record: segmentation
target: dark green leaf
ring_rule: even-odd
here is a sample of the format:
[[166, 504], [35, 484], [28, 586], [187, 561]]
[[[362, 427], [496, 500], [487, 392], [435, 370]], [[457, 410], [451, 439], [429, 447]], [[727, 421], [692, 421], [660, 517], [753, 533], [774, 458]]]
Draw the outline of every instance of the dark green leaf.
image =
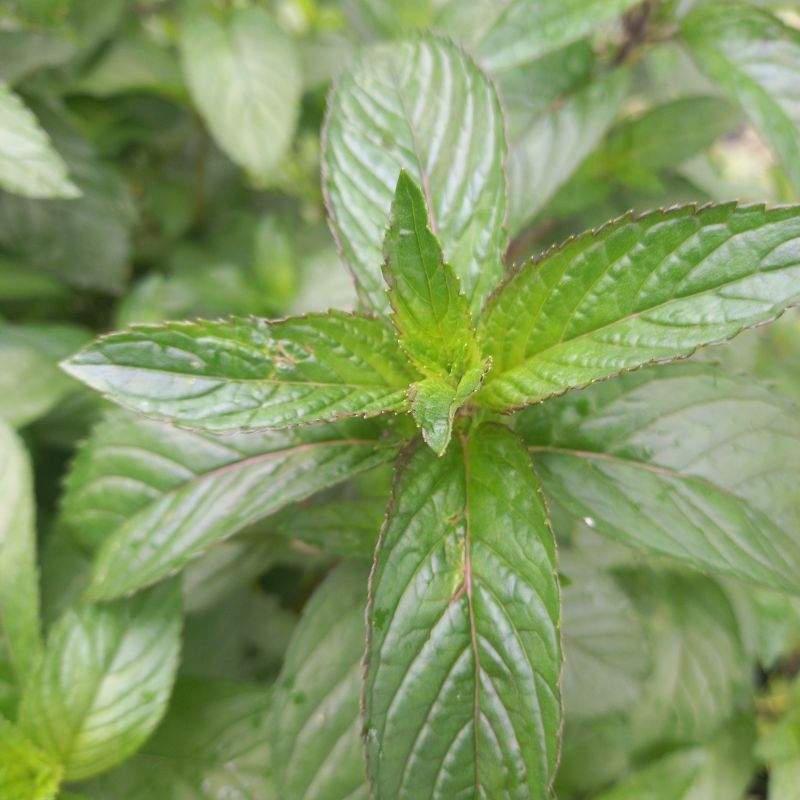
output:
[[6, 652], [15, 669], [19, 683], [25, 681], [41, 649], [39, 579], [36, 557], [36, 533], [34, 525], [34, 501], [31, 468], [25, 448], [12, 431], [0, 420], [0, 631], [3, 635]]
[[120, 293], [124, 285], [130, 267], [131, 245], [131, 228], [136, 215], [132, 196], [127, 185], [114, 170], [100, 162], [92, 146], [50, 113], [37, 107], [37, 113], [57, 149], [67, 163], [72, 179], [82, 193], [79, 198], [60, 200], [39, 200], [0, 192], [0, 247], [17, 260], [75, 286], [101, 291]]
[[200, 112], [218, 143], [231, 159], [261, 181], [272, 177], [291, 140], [299, 110], [301, 78], [297, 56], [291, 41], [264, 9], [256, 7], [235, 8], [221, 18], [194, 6], [184, 17], [181, 32], [181, 54], [188, 84]]
[[520, 416], [517, 426], [533, 449], [547, 493], [603, 533], [650, 553], [677, 557], [693, 566], [796, 592], [800, 589], [800, 542], [795, 532], [800, 521], [800, 501], [795, 490], [800, 461], [800, 425], [795, 405], [747, 380], [727, 376], [709, 365], [693, 364], [650, 369], [553, 400]]
[[690, 206], [633, 217], [629, 215], [569, 241], [518, 270], [493, 297], [478, 331], [484, 353], [493, 358], [493, 368], [477, 397], [477, 403], [499, 410], [523, 406], [649, 363], [667, 361], [690, 354], [701, 345], [722, 341], [750, 326], [769, 321], [800, 300], [800, 208], [786, 207], [766, 210], [761, 206], [739, 207], [728, 204], [697, 209]]
[[137, 326], [102, 338], [64, 363], [67, 371], [117, 402], [153, 417], [208, 431], [271, 429], [348, 416], [362, 416], [406, 409], [406, 388], [414, 378], [388, 324], [377, 319], [333, 311], [273, 322], [255, 319], [169, 323], [159, 326]]
[[273, 724], [273, 751], [276, 787], [281, 797], [305, 800], [328, 798], [368, 799], [369, 795], [366, 778], [359, 711], [359, 697], [365, 633], [364, 609], [366, 604], [368, 570], [363, 566], [343, 565], [330, 575], [308, 604], [291, 642], [275, 692]]
[[388, 305], [380, 273], [383, 237], [399, 172], [402, 167], [424, 188], [432, 230], [441, 243], [446, 261], [454, 268], [474, 315], [502, 275], [502, 252], [504, 248], [505, 183], [503, 169], [506, 148], [502, 114], [493, 86], [466, 54], [447, 40], [421, 34], [410, 41], [378, 45], [365, 51], [344, 74], [330, 100], [325, 138], [323, 182], [333, 230], [345, 258], [357, 280], [363, 299], [376, 310], [385, 311]]
[[554, 544], [538, 483], [522, 446], [505, 428], [486, 425], [464, 441], [454, 442], [440, 460], [426, 448], [414, 446], [397, 477], [393, 504], [380, 540], [370, 588], [368, 662], [364, 695], [369, 768], [377, 796], [399, 798], [501, 797], [548, 797], [557, 761], [561, 710], [559, 686], [561, 667], [558, 587]]
[[72, 198], [80, 195], [80, 190], [68, 178], [67, 167], [32, 113], [18, 96], [0, 81], [0, 188], [31, 198]]
[[796, 190], [800, 192], [800, 105], [795, 88], [800, 81], [800, 32], [782, 23], [771, 14], [741, 3], [701, 5], [683, 22], [683, 35], [699, 65], [733, 98], [737, 101], [775, 150]]
[[166, 708], [177, 666], [181, 623], [178, 585], [170, 583], [142, 593], [133, 598], [106, 605], [81, 605], [67, 612], [50, 632], [44, 654], [25, 687], [20, 710], [20, 727], [34, 742], [64, 765], [65, 779], [76, 780], [102, 772], [131, 755], [156, 727]]

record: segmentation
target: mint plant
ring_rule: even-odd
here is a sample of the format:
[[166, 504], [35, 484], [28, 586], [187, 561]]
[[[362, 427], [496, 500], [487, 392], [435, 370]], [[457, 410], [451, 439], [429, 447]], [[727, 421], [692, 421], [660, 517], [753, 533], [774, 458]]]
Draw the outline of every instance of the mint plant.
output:
[[[629, 415], [607, 410], [617, 397], [648, 384], [667, 387], [680, 375], [688, 389], [669, 389], [678, 405], [693, 391], [693, 370], [662, 367], [639, 374], [636, 368], [673, 361], [775, 317], [800, 300], [800, 208], [723, 204], [628, 215], [546, 252], [500, 281], [505, 189], [502, 116], [492, 85], [461, 50], [441, 39], [421, 35], [402, 47], [373, 51], [353, 67], [331, 100], [324, 176], [333, 229], [371, 313], [320, 313], [270, 322], [256, 318], [141, 326], [105, 336], [65, 362], [67, 371], [120, 404], [158, 420], [212, 433], [296, 429], [295, 434], [257, 434], [251, 457], [216, 468], [132, 517], [99, 547], [85, 596], [94, 601], [112, 601], [158, 583], [249, 522], [402, 452], [370, 575], [362, 691], [363, 729], [370, 783], [375, 797], [547, 797], [559, 762], [562, 657], [559, 567], [547, 499], [552, 498], [600, 532], [650, 554], [673, 558], [689, 566], [792, 593], [800, 590], [800, 542], [794, 533], [699, 469], [674, 463], [686, 431], [676, 426], [663, 450], [633, 445], [652, 408]], [[424, 96], [414, 99], [423, 62], [451, 81], [446, 128], [439, 128]], [[411, 125], [396, 134], [392, 114], [413, 101]], [[287, 752], [285, 786], [308, 779]], [[358, 594], [354, 595], [353, 635], [360, 633]], [[422, 435], [418, 441], [402, 416], [409, 414]], [[704, 381], [714, 370], [700, 367], [696, 378]], [[428, 74], [429, 93], [442, 89]], [[391, 200], [388, 228], [381, 216]], [[286, 797], [306, 796], [287, 787]]]
[[[326, 800], [559, 797], [563, 800], [788, 800], [800, 778], [800, 538], [797, 316], [755, 334], [800, 300], [800, 115], [800, 21], [783, 2], [516, 0], [499, 5], [448, 0], [256, 3], [47, 0], [0, 8], [0, 799], [21, 800]], [[336, 247], [353, 280], [333, 268]]]

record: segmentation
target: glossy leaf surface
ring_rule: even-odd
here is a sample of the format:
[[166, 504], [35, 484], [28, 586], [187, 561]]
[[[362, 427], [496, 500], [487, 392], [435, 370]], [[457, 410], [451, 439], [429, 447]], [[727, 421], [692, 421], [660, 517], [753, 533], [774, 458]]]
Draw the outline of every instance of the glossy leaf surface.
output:
[[484, 406], [500, 410], [520, 407], [649, 363], [667, 361], [692, 353], [699, 346], [728, 339], [747, 327], [773, 319], [787, 307], [800, 302], [800, 209], [792, 206], [767, 210], [760, 206], [739, 207], [728, 204], [697, 209], [689, 206], [632, 218], [628, 215], [594, 232], [583, 234], [519, 269], [494, 296], [478, 330], [484, 353], [493, 358], [493, 368], [476, 400]]
[[371, 422], [356, 420], [308, 430], [299, 435], [269, 433], [219, 437], [183, 430], [117, 413], [99, 425], [82, 450], [69, 477], [62, 519], [67, 529], [83, 543], [98, 550], [89, 591], [96, 599], [124, 595], [176, 571], [215, 543], [287, 505], [392, 458], [397, 453], [397, 442], [381, 440], [381, 429]]
[[125, 406], [155, 418], [174, 421], [184, 426], [212, 431], [272, 429], [347, 416], [363, 416], [406, 409], [406, 387], [414, 378], [388, 324], [377, 319], [334, 311], [272, 322], [253, 319], [169, 323], [159, 326], [137, 326], [102, 338], [63, 363], [71, 374]]
[[370, 588], [369, 635], [364, 695], [368, 767], [377, 795], [398, 798], [492, 797], [547, 797], [557, 761], [561, 708], [558, 685], [561, 669], [558, 590], [554, 544], [539, 486], [523, 447], [507, 429], [487, 425], [463, 441], [453, 442], [441, 459], [418, 445], [414, 445], [397, 477], [393, 502], [379, 544]]
[[796, 190], [800, 192], [800, 105], [795, 88], [800, 81], [800, 32], [784, 24], [768, 12], [740, 3], [700, 6], [683, 23], [683, 34], [694, 57], [705, 72], [741, 105], [752, 121], [773, 147]]
[[195, 10], [185, 16], [181, 34], [181, 51], [184, 69], [191, 92], [200, 112], [218, 143], [230, 158], [257, 178], [266, 179], [274, 172], [290, 143], [299, 110], [301, 76], [297, 57], [290, 40], [264, 9], [257, 7], [240, 7], [223, 17]]
[[688, 364], [649, 369], [554, 400], [520, 415], [517, 427], [534, 451], [546, 492], [601, 532], [647, 552], [678, 558], [693, 566], [793, 592], [800, 590], [800, 539], [797, 534], [800, 511], [796, 490], [800, 429], [795, 405], [747, 380], [726, 375], [710, 365]]
[[432, 231], [423, 193], [405, 170], [401, 170], [392, 205], [391, 220], [384, 243], [385, 262], [384, 276], [389, 286], [388, 296], [393, 309], [392, 317], [399, 334], [401, 345], [422, 373], [459, 379], [467, 366], [473, 366], [479, 358], [477, 342], [471, 327], [469, 308], [465, 297], [461, 293], [458, 279], [450, 266], [445, 263], [441, 247]]
[[67, 612], [50, 631], [44, 654], [25, 687], [20, 710], [20, 726], [31, 740], [63, 764], [65, 779], [76, 780], [104, 771], [132, 754], [152, 732], [164, 714], [177, 666], [181, 620], [178, 587], [172, 583], [141, 593], [134, 598], [107, 605], [81, 605]]
[[324, 142], [323, 183], [333, 231], [344, 257], [355, 276], [363, 300], [374, 309], [385, 312], [388, 305], [380, 272], [383, 237], [400, 168], [405, 169], [424, 190], [432, 227], [475, 315], [502, 275], [502, 252], [504, 248], [505, 184], [503, 169], [506, 148], [502, 113], [493, 86], [470, 58], [451, 42], [429, 35], [420, 35], [409, 41], [378, 45], [363, 52], [343, 75], [330, 101]]
[[364, 612], [368, 571], [363, 565], [342, 565], [326, 579], [311, 599], [293, 636], [275, 692], [273, 723], [273, 754], [277, 788], [281, 796], [305, 800], [324, 800], [335, 798], [365, 800], [369, 797], [365, 769], [359, 710], [359, 699], [365, 632]]
[[38, 198], [74, 197], [80, 194], [79, 190], [68, 178], [66, 165], [33, 115], [20, 98], [0, 81], [0, 188], [29, 197]]
[[36, 557], [36, 539], [33, 485], [31, 466], [23, 445], [13, 432], [0, 420], [0, 632], [3, 636], [5, 649], [21, 684], [26, 679], [41, 649], [39, 579]]

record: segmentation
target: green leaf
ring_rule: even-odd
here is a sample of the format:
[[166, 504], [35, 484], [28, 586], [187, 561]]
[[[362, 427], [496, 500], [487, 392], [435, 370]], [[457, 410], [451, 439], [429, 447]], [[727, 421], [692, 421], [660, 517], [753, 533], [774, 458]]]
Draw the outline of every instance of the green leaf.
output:
[[392, 206], [392, 215], [384, 246], [385, 257], [384, 275], [389, 286], [389, 299], [393, 309], [392, 317], [399, 334], [400, 344], [420, 371], [429, 377], [412, 385], [410, 394], [413, 416], [422, 430], [425, 441], [440, 455], [449, 443], [455, 413], [471, 394], [478, 389], [489, 364], [482, 363], [466, 299], [460, 292], [458, 279], [448, 264], [444, 263], [441, 247], [431, 230], [424, 195], [405, 170], [401, 170]]
[[378, 45], [364, 51], [344, 74], [331, 97], [324, 140], [323, 185], [332, 227], [344, 257], [356, 277], [363, 300], [379, 312], [388, 310], [381, 275], [382, 239], [401, 167], [424, 189], [433, 233], [439, 238], [447, 262], [458, 277], [474, 316], [503, 273], [505, 186], [503, 167], [506, 148], [502, 113], [492, 84], [464, 52], [446, 40], [420, 34], [412, 40]]
[[563, 551], [559, 566], [572, 583], [563, 589], [563, 619], [564, 673], [562, 683], [566, 718], [580, 724], [585, 719], [630, 709], [640, 696], [643, 680], [649, 668], [649, 654], [642, 620], [628, 597], [610, 576], [598, 571], [596, 565], [586, 563], [572, 564]]
[[585, 233], [527, 264], [511, 276], [490, 302], [478, 332], [484, 354], [493, 358], [493, 368], [476, 399], [479, 405], [500, 410], [521, 407], [649, 363], [667, 361], [690, 354], [699, 346], [726, 340], [748, 327], [772, 320], [789, 306], [800, 302], [800, 207], [765, 208], [727, 204], [698, 209], [690, 206], [621, 218], [594, 232]]
[[73, 181], [80, 188], [81, 196], [73, 199], [43, 200], [0, 192], [0, 248], [10, 256], [34, 269], [54, 276], [73, 286], [119, 294], [124, 287], [131, 261], [131, 230], [135, 217], [135, 206], [128, 185], [115, 170], [100, 161], [92, 146], [44, 107], [36, 106], [37, 114], [58, 151], [67, 163]]
[[272, 429], [349, 416], [363, 416], [407, 409], [406, 388], [414, 378], [388, 324], [377, 319], [334, 311], [272, 322], [256, 319], [164, 323], [158, 326], [137, 326], [102, 338], [63, 363], [69, 373], [123, 405], [153, 417], [208, 431]]
[[12, 85], [32, 72], [43, 67], [60, 65], [69, 59], [75, 52], [74, 43], [62, 32], [13, 29], [0, 30], [0, 80]]
[[392, 205], [391, 220], [384, 243], [384, 276], [389, 287], [388, 295], [393, 311], [392, 317], [400, 336], [400, 344], [421, 372], [428, 375], [460, 378], [467, 367], [474, 366], [480, 358], [476, 338], [471, 326], [470, 314], [466, 298], [461, 294], [458, 279], [450, 266], [445, 263], [440, 245], [432, 231], [425, 199], [421, 190], [405, 170], [401, 169]]
[[595, 800], [730, 800], [742, 797], [751, 779], [753, 766], [751, 751], [753, 739], [753, 725], [751, 720], [743, 719], [736, 722], [712, 741], [700, 746], [678, 750], [644, 766], [611, 790], [596, 796]]
[[43, 657], [30, 677], [22, 697], [19, 725], [31, 740], [63, 764], [67, 780], [77, 780], [102, 772], [131, 755], [153, 731], [165, 711], [177, 666], [181, 623], [179, 592], [176, 584], [170, 583], [142, 593], [133, 598], [106, 605], [80, 605], [67, 612], [50, 632]]
[[269, 520], [269, 530], [288, 540], [295, 539], [312, 545], [327, 553], [347, 559], [371, 560], [377, 539], [385, 514], [386, 496], [326, 499], [319, 502], [311, 501], [288, 507]]
[[0, 716], [0, 795], [6, 800], [53, 800], [58, 790], [61, 778], [61, 767], [50, 759], [45, 754], [31, 744], [17, 728]]
[[113, 798], [128, 800], [264, 800], [279, 800], [272, 787], [269, 740], [272, 730], [269, 724], [270, 692], [261, 686], [220, 681], [181, 678], [176, 685], [167, 715], [155, 733], [133, 758], [120, 767], [88, 785], [85, 790], [91, 800], [109, 800]]
[[424, 440], [438, 455], [442, 454], [450, 441], [455, 414], [461, 407], [479, 388], [491, 363], [490, 359], [477, 366], [467, 370], [456, 386], [449, 382], [437, 377], [427, 378], [412, 385], [409, 393], [413, 417], [421, 429]]
[[[611, 178], [637, 188], [643, 180], [652, 180], [652, 174], [680, 164], [711, 146], [715, 140], [732, 130], [741, 119], [740, 112], [727, 100], [717, 97], [684, 97], [657, 105], [637, 116], [625, 120], [614, 127], [602, 147], [592, 155], [582, 169], [586, 171], [589, 180], [602, 180]], [[704, 120], [704, 125], [687, 125], [686, 120]]]
[[0, 418], [19, 429], [40, 418], [57, 406], [68, 394], [81, 387], [58, 367], [58, 361], [86, 343], [88, 336], [83, 329], [74, 326], [57, 324], [33, 324], [4, 325], [0, 324]]
[[0, 82], [0, 188], [31, 198], [72, 198], [80, 195], [80, 190], [70, 180], [67, 174], [67, 167], [32, 113], [18, 96], [9, 89], [4, 83]]
[[638, 0], [514, 0], [504, 3], [497, 3], [492, 0], [464, 3], [459, 0], [449, 0], [438, 21], [438, 27], [453, 35], [464, 37], [477, 53], [481, 64], [494, 74], [505, 71], [559, 49], [592, 33], [599, 27], [613, 21]]
[[800, 192], [800, 108], [794, 88], [800, 80], [800, 32], [782, 23], [769, 13], [744, 4], [728, 3], [721, 5], [703, 5], [692, 12], [683, 23], [682, 32], [693, 56], [703, 70], [727, 92], [743, 108], [754, 124], [773, 147], [796, 190]]
[[230, 158], [256, 178], [263, 181], [271, 177], [290, 144], [299, 112], [301, 89], [301, 75], [296, 53], [291, 41], [264, 9], [255, 7], [235, 8], [223, 17], [191, 7], [182, 22], [180, 42], [184, 71], [194, 100], [215, 139]]
[[182, 100], [186, 94], [179, 65], [172, 52], [141, 28], [134, 28], [124, 32], [110, 43], [109, 47], [84, 75], [70, 87], [71, 91], [96, 97], [105, 98], [128, 92], [146, 92], [159, 93]]
[[508, 164], [509, 184], [509, 229], [513, 235], [541, 211], [587, 156], [598, 146], [616, 117], [629, 86], [630, 74], [626, 69], [617, 69], [581, 88], [533, 120], [510, 144]]
[[281, 797], [303, 800], [314, 798], [347, 798], [368, 800], [369, 795], [366, 778], [359, 711], [359, 700], [365, 632], [364, 608], [366, 604], [368, 571], [363, 565], [342, 565], [331, 574], [311, 599], [295, 632], [276, 686], [272, 722], [276, 787]]
[[41, 649], [39, 579], [36, 558], [36, 534], [34, 520], [34, 502], [31, 466], [23, 445], [11, 429], [0, 421], [0, 629], [8, 656], [14, 667], [20, 683], [25, 680]]
[[557, 762], [561, 711], [559, 684], [561, 669], [559, 593], [555, 563], [555, 547], [539, 485], [523, 447], [507, 429], [485, 425], [465, 441], [454, 443], [440, 460], [429, 449], [414, 445], [397, 477], [393, 502], [379, 542], [370, 589], [368, 650], [364, 698], [369, 770], [377, 796], [397, 798], [493, 797], [508, 796], [547, 798]]
[[547, 493], [599, 531], [648, 553], [675, 557], [695, 567], [794, 592], [800, 591], [800, 542], [795, 532], [800, 521], [800, 501], [795, 490], [800, 461], [800, 427], [796, 405], [744, 379], [729, 376], [710, 365], [690, 364], [650, 369], [559, 398], [526, 412], [515, 422], [532, 450]]
[[635, 746], [639, 753], [705, 741], [751, 703], [751, 686], [754, 664], [745, 649], [739, 624], [729, 598], [716, 582], [704, 576], [651, 570], [640, 566], [619, 572], [620, 579], [645, 621], [646, 636], [650, 649], [652, 670], [630, 715]]
[[99, 549], [88, 593], [95, 598], [110, 598], [124, 595], [175, 572], [218, 542], [291, 503], [391, 459], [397, 452], [397, 439], [382, 439], [382, 428], [370, 422], [357, 421], [311, 428], [296, 434], [259, 434], [219, 437], [179, 429], [146, 420], [115, 414], [99, 425], [81, 451], [68, 478], [62, 517], [63, 526], [87, 546]]

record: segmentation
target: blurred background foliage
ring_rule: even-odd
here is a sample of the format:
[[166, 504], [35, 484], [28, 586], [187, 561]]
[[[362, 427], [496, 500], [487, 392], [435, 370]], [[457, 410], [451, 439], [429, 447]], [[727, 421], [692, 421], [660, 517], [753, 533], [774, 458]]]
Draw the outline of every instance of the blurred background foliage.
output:
[[[627, 212], [692, 201], [796, 202], [800, 196], [800, 4], [788, 1], [710, 4], [739, 20], [722, 56], [742, 58], [743, 75], [767, 51], [784, 71], [756, 73], [770, 102], [743, 93], [733, 70], [719, 76], [719, 52], [702, 44], [705, 29], [681, 28], [687, 16], [709, 4], [696, 0], [594, 2], [576, 29], [558, 25], [559, 3], [439, 0], [2, 0], [0, 12], [0, 416], [21, 433], [33, 461], [46, 618], [51, 619], [76, 595], [88, 557], [78, 538], [62, 535], [61, 484], [78, 446], [104, 412], [102, 401], [63, 374], [56, 364], [96, 334], [136, 322], [236, 314], [277, 316], [356, 305], [356, 295], [327, 227], [320, 183], [320, 140], [328, 90], [358, 47], [432, 28], [465, 45], [496, 82], [508, 117], [510, 266], [571, 235]], [[652, 758], [655, 771], [602, 795], [611, 798], [655, 797], [663, 774], [687, 776], [675, 798], [731, 800], [713, 764], [742, 763], [745, 782], [764, 765], [786, 764], [787, 800], [800, 782], [800, 701], [791, 680], [800, 659], [800, 608], [792, 601], [643, 563], [621, 547], [595, 541], [590, 526], [557, 517], [555, 526], [564, 550], [568, 718], [560, 788], [564, 798], [592, 796]], [[389, 470], [382, 469], [246, 531], [191, 567], [184, 588], [186, 620], [180, 684], [169, 716], [151, 744], [156, 755], [201, 722], [190, 698], [206, 698], [213, 709], [231, 699], [213, 680], [271, 682], [278, 673], [301, 611], [335, 558], [368, 558], [382, 515]], [[800, 402], [800, 316], [790, 312], [776, 324], [701, 355], [743, 372]], [[157, 782], [141, 788], [142, 762], [133, 761], [88, 791], [90, 797], [173, 797]], [[625, 656], [617, 663], [586, 648], [587, 672], [569, 672], [570, 625], [587, 636], [599, 627]], [[752, 738], [750, 717], [735, 722], [751, 705], [755, 685], [763, 737], [755, 753], [735, 749]], [[11, 708], [13, 689], [0, 673], [0, 708]], [[249, 684], [233, 700], [257, 706], [261, 696]], [[206, 797], [231, 797], [217, 774]], [[751, 35], [751, 50], [735, 49], [742, 29]], [[504, 27], [497, 22], [499, 6], [513, 7]], [[763, 776], [750, 785], [754, 795], [764, 791]], [[574, 591], [588, 562], [595, 570]], [[19, 150], [20, 136], [32, 143], [30, 153]], [[258, 785], [243, 797], [266, 798]], [[659, 761], [677, 743], [685, 748]]]

